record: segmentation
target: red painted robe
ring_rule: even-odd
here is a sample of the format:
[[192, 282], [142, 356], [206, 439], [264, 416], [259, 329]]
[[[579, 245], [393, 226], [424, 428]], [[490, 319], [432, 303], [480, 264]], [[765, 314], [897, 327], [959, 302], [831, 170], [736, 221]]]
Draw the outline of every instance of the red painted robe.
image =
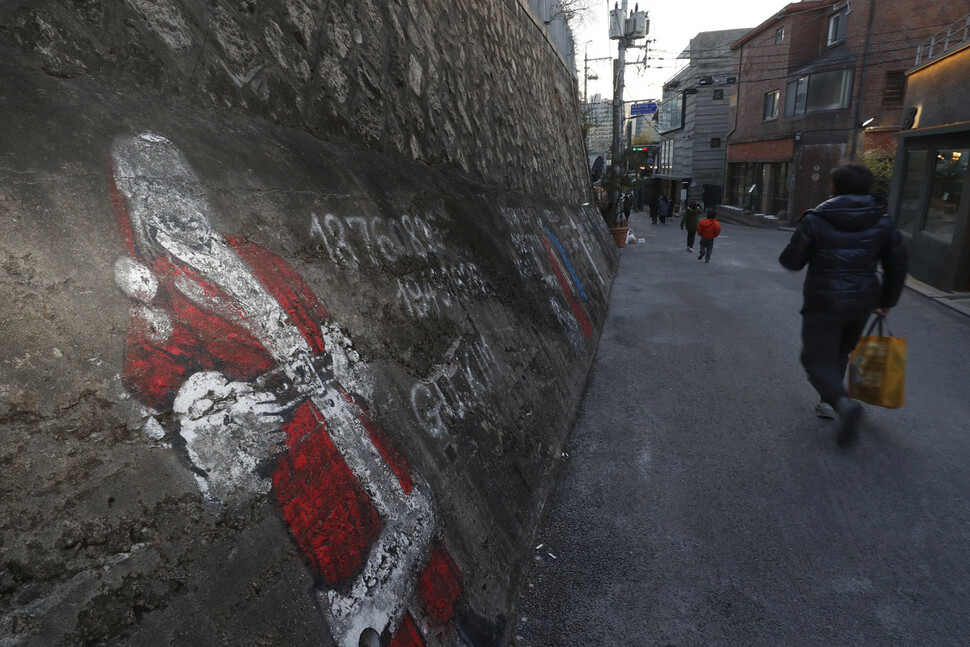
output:
[[[381, 531], [381, 517], [328, 435], [325, 421], [312, 402], [306, 401], [293, 412], [282, 427], [287, 439], [287, 450], [277, 456], [272, 475], [272, 493], [290, 532], [319, 577], [332, 588], [354, 578], [363, 569], [370, 547]], [[165, 311], [171, 317], [172, 331], [165, 341], [153, 340], [143, 325], [130, 327], [124, 374], [127, 388], [159, 413], [169, 411], [181, 385], [198, 371], [217, 371], [234, 381], [251, 381], [279, 367], [273, 358], [250, 332], [216, 312], [208, 311], [188, 298], [176, 286], [177, 277], [193, 281], [214, 301], [231, 305], [232, 299], [220, 289], [177, 260], [162, 257], [151, 267], [160, 284], [151, 306]], [[241, 238], [226, 236], [226, 240], [267, 292], [283, 307], [315, 355], [326, 351], [319, 327], [329, 316], [305, 281], [281, 257]], [[429, 619], [442, 626], [450, 621], [460, 592], [460, 571], [444, 547], [439, 543], [419, 579], [418, 600]], [[373, 442], [398, 479], [405, 493], [412, 490], [411, 472], [405, 460], [361, 406], [361, 419]], [[407, 617], [395, 635], [395, 645], [424, 644], [404, 639], [414, 627]]]

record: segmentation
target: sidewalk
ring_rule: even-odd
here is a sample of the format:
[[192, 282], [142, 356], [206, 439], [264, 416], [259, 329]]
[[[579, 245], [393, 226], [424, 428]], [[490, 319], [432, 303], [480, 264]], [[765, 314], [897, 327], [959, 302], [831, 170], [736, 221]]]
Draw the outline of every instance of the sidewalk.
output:
[[934, 288], [907, 275], [906, 286], [920, 294], [929, 298], [940, 304], [966, 315], [970, 316], [970, 292], [947, 292]]

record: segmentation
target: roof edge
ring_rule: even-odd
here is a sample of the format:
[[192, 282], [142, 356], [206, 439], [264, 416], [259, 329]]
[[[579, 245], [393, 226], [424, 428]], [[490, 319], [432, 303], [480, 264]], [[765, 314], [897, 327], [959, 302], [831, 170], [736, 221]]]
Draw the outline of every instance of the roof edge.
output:
[[774, 14], [759, 25], [751, 30], [744, 36], [733, 43], [730, 47], [731, 51], [737, 49], [762, 32], [770, 25], [776, 22], [783, 17], [804, 11], [808, 11], [825, 7], [837, 0], [816, 0], [812, 1], [793, 2], [787, 5]]

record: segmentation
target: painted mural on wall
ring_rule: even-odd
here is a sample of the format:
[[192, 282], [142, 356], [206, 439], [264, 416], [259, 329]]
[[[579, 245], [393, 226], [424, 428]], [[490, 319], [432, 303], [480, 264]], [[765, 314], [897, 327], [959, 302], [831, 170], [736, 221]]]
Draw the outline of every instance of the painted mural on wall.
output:
[[[396, 306], [409, 317], [420, 319], [453, 316], [465, 317], [465, 301], [496, 296], [486, 275], [473, 258], [434, 265], [428, 259], [454, 258], [455, 250], [446, 250], [442, 241], [446, 239], [431, 214], [415, 215], [403, 214], [391, 222], [381, 217], [310, 213], [308, 234], [311, 240], [318, 242], [335, 267], [352, 271], [377, 269], [405, 258], [425, 269], [397, 277]], [[508, 251], [520, 276], [526, 283], [543, 285], [548, 304], [574, 354], [586, 352], [586, 342], [594, 332], [588, 308], [590, 299], [580, 275], [580, 269], [593, 273], [601, 289], [605, 284], [586, 241], [596, 239], [596, 232], [575, 223], [590, 221], [581, 215], [567, 214], [565, 219], [557, 218], [549, 210], [505, 207], [501, 210], [512, 246]], [[412, 410], [421, 429], [434, 438], [442, 439], [451, 435], [451, 427], [474, 411], [477, 404], [494, 392], [496, 381], [501, 379], [502, 368], [484, 336], [471, 339], [457, 338], [435, 364], [432, 371], [413, 384], [410, 395]], [[561, 241], [548, 223], [558, 221], [571, 222]], [[602, 220], [597, 212], [595, 222]]]
[[146, 433], [182, 452], [204, 497], [227, 506], [245, 505], [263, 497], [270, 497], [318, 583], [315, 598], [337, 644], [343, 647], [384, 644], [399, 647], [448, 640], [462, 589], [462, 572], [436, 532], [435, 506], [430, 490], [368, 413], [366, 402], [373, 389], [368, 370], [308, 284], [284, 259], [255, 243], [213, 230], [208, 201], [200, 180], [181, 151], [167, 138], [148, 133], [116, 139], [111, 149], [111, 185], [114, 210], [127, 253], [115, 262], [115, 280], [132, 302], [124, 371], [125, 386], [147, 411]]

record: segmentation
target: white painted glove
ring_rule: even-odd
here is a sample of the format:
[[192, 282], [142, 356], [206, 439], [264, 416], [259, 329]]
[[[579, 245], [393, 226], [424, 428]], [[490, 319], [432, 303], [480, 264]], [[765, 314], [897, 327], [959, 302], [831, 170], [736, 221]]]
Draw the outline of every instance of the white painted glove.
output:
[[179, 433], [185, 441], [188, 454], [194, 466], [205, 473], [196, 475], [200, 489], [211, 500], [239, 505], [269, 492], [271, 485], [270, 474], [260, 474], [260, 467], [281, 451], [285, 435], [281, 431], [287, 407], [279, 403], [273, 394], [255, 390], [249, 382], [230, 381], [219, 372], [202, 372], [192, 375], [180, 389], [172, 406], [180, 425]]

